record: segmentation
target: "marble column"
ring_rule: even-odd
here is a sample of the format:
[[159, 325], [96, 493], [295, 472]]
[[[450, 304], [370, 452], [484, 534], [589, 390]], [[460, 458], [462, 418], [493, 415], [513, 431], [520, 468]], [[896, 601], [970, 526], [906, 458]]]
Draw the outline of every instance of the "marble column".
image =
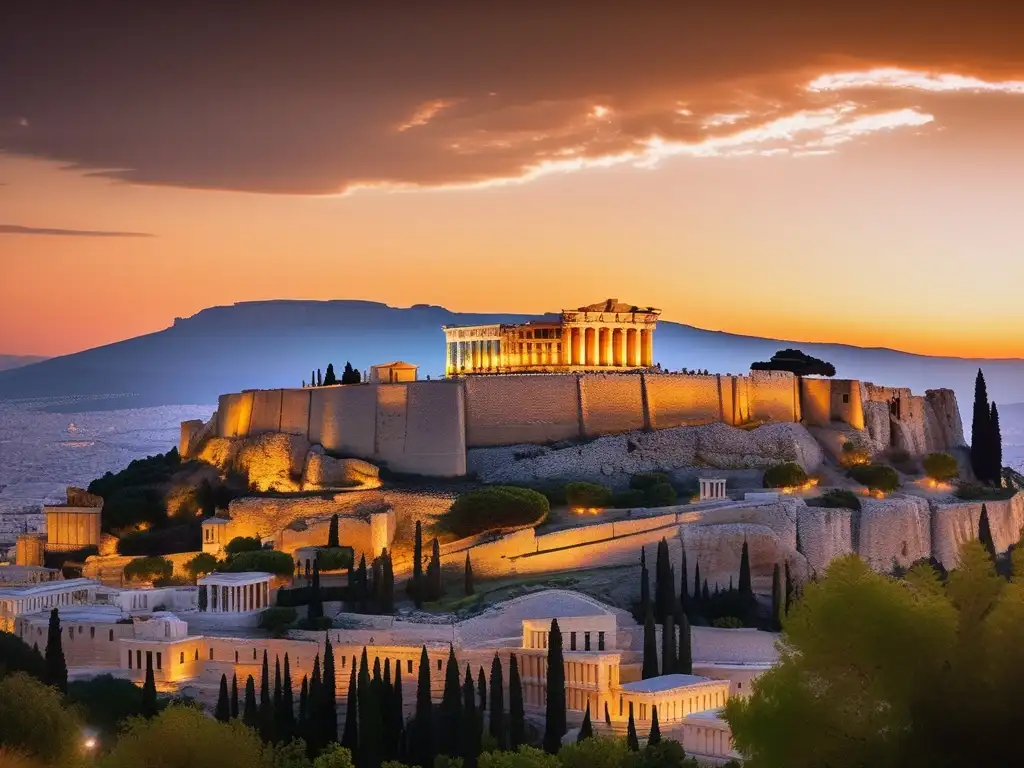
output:
[[568, 365], [572, 365], [574, 360], [573, 351], [573, 329], [563, 327], [562, 338], [562, 354], [561, 359], [563, 364]]
[[612, 328], [600, 328], [600, 364], [603, 366], [613, 366], [613, 355], [612, 332]]
[[573, 364], [577, 366], [585, 365], [585, 334], [583, 328], [577, 327], [572, 329]]
[[598, 332], [596, 328], [589, 327], [584, 329], [585, 337], [585, 365], [590, 366], [594, 366], [598, 364]]
[[639, 344], [639, 331], [634, 328], [629, 328], [626, 332], [627, 362], [630, 367], [637, 367], [640, 365], [639, 354], [640, 345]]
[[626, 329], [615, 329], [613, 338], [615, 350], [615, 366], [624, 367], [628, 366], [626, 336]]
[[653, 365], [653, 331], [649, 329], [644, 329], [641, 334], [642, 342], [642, 365], [649, 367]]

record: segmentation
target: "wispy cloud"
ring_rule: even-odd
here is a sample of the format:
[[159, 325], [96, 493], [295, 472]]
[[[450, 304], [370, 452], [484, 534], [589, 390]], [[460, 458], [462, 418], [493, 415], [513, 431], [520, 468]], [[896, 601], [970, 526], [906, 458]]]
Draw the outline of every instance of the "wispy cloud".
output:
[[105, 238], [143, 238], [156, 237], [149, 233], [123, 231], [89, 230], [33, 227], [9, 224], [0, 224], [0, 234], [15, 235], [30, 235]]
[[809, 92], [826, 92], [859, 89], [901, 89], [935, 93], [1000, 93], [1024, 96], [1024, 81], [1015, 80], [1005, 81], [988, 81], [976, 77], [950, 73], [935, 73], [896, 68], [877, 68], [872, 70], [822, 74], [806, 86]]
[[436, 99], [427, 102], [419, 106], [415, 111], [409, 120], [398, 127], [398, 132], [404, 132], [410, 129], [426, 125], [444, 110], [452, 106], [456, 103], [454, 100], [446, 99]]

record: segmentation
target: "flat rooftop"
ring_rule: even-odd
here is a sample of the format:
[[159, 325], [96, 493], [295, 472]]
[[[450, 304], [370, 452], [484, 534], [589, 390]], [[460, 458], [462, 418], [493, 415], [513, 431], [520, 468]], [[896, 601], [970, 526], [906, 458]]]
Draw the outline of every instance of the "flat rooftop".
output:
[[240, 572], [236, 573], [214, 572], [197, 580], [199, 584], [207, 584], [226, 585], [224, 586], [249, 584], [271, 579], [273, 578], [273, 574], [266, 572]]
[[[117, 606], [93, 605], [83, 606], [62, 606], [58, 608], [61, 624], [72, 623], [83, 623], [110, 624], [117, 623], [120, 619], [128, 618]], [[24, 618], [34, 621], [49, 621], [50, 609], [29, 614], [25, 614]]]
[[627, 691], [638, 693], [656, 693], [704, 683], [713, 682], [711, 678], [694, 675], [680, 674], [670, 674], [624, 684], [620, 687]]
[[90, 587], [95, 587], [99, 584], [91, 579], [77, 578], [26, 585], [10, 585], [0, 589], [0, 598], [15, 599], [82, 589], [86, 589]]

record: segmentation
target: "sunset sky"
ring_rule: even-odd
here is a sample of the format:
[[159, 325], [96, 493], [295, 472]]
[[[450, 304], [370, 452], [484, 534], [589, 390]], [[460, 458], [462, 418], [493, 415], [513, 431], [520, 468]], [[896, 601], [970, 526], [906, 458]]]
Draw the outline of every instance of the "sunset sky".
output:
[[545, 312], [610, 298], [663, 308], [663, 318], [738, 333], [966, 356], [1024, 357], [1024, 6], [1007, 3], [798, 3], [794, 2], [416, 3], [245, 3], [102, 3], [5, 3], [0, 11], [0, 353], [57, 355], [156, 330], [210, 305], [269, 298], [373, 299], [399, 306], [430, 302], [463, 311]]

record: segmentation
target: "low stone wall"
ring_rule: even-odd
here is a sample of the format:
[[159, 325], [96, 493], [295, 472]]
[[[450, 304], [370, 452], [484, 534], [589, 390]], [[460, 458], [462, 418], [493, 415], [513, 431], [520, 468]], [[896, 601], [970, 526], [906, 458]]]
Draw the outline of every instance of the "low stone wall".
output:
[[748, 664], [774, 664], [778, 659], [779, 654], [776, 645], [779, 639], [779, 634], [750, 629], [724, 629], [709, 627], [691, 627], [691, 655], [695, 663]]

